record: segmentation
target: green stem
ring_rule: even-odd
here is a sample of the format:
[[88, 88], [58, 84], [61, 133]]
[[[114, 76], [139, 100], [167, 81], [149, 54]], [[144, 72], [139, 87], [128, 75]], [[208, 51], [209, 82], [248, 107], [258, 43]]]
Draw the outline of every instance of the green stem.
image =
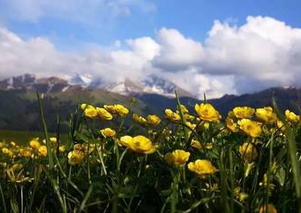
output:
[[171, 213], [175, 213], [177, 209], [176, 208], [178, 201], [178, 185], [179, 183], [178, 170], [175, 175], [173, 171], [172, 170], [173, 182], [171, 186], [172, 191], [171, 198]]
[[[143, 159], [139, 165], [138, 173], [137, 174], [137, 178], [140, 178], [142, 170], [142, 166], [147, 162], [147, 156], [146, 154], [143, 158]], [[131, 207], [134, 197], [135, 196], [132, 196], [128, 205], [127, 210], [126, 212], [130, 213], [131, 211]], [[138, 184], [137, 184], [134, 189], [133, 194], [135, 195], [138, 189]]]
[[106, 167], [104, 163], [102, 151], [101, 152], [98, 145], [96, 145], [97, 152], [99, 156], [102, 166], [104, 175], [107, 175]]
[[4, 212], [7, 213], [7, 211], [5, 199], [2, 187], [2, 185], [0, 182], [0, 191], [3, 205]]
[[47, 150], [49, 164], [49, 168], [51, 171], [54, 167], [52, 152], [51, 147], [51, 141], [50, 143], [48, 132], [46, 123], [43, 109], [41, 97], [40, 99], [40, 96], [38, 92], [37, 94], [39, 109], [39, 110], [42, 126], [43, 126], [44, 134], [46, 142]]
[[25, 212], [24, 211], [24, 198], [23, 191], [24, 187], [22, 184], [20, 187], [20, 193], [21, 207], [21, 213]]
[[[186, 122], [186, 120], [182, 111], [181, 105], [178, 95], [177, 91], [175, 90], [176, 99], [177, 101], [177, 106], [179, 107], [177, 107], [180, 114], [181, 120], [184, 125]], [[184, 131], [184, 134], [186, 142], [186, 144], [189, 138], [188, 134], [188, 130], [186, 126], [183, 127]]]

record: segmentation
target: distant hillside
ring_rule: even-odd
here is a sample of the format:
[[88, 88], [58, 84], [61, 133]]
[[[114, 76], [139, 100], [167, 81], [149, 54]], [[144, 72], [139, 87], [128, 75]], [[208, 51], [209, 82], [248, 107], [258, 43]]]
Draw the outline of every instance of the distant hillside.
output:
[[232, 95], [226, 95], [218, 99], [213, 99], [209, 101], [224, 114], [236, 106], [240, 106], [244, 105], [254, 107], [272, 106], [272, 97], [274, 97], [276, 101], [279, 108], [283, 110], [288, 109], [292, 110], [299, 113], [299, 109], [297, 108], [301, 106], [301, 88], [291, 87], [284, 88], [280, 87], [272, 88], [258, 92], [250, 94], [246, 94], [238, 96]]
[[[119, 103], [129, 106], [131, 97], [135, 97], [137, 101], [134, 105], [133, 110], [138, 113], [142, 114], [155, 113], [162, 116], [165, 108], [176, 108], [176, 99], [158, 94], [144, 93], [136, 93], [131, 96], [120, 95], [100, 88], [87, 88], [76, 85], [70, 85], [66, 82], [55, 78], [44, 79], [35, 81], [29, 76], [23, 78], [8, 82], [0, 82], [0, 129], [15, 130], [41, 130], [36, 93], [37, 90], [43, 93], [44, 109], [49, 130], [56, 131], [56, 116], [59, 108], [60, 108], [62, 119], [62, 130], [67, 132], [71, 113], [73, 113], [79, 103], [89, 103], [101, 106], [104, 104]], [[261, 107], [271, 105], [271, 100], [274, 96], [281, 110], [290, 109], [299, 112], [298, 106], [301, 106], [301, 88], [288, 87], [290, 88], [272, 88], [256, 93], [237, 96], [233, 95], [226, 95], [218, 99], [207, 100], [211, 103], [225, 116], [227, 112], [236, 106], [244, 106]], [[181, 102], [191, 110], [193, 110], [195, 104], [201, 101], [188, 97], [180, 97]], [[27, 81], [26, 87], [22, 82]], [[9, 88], [14, 86], [14, 90]]]
[[[85, 90], [81, 91], [71, 91], [56, 93], [50, 93], [44, 96], [43, 100], [44, 106], [44, 110], [49, 130], [54, 132], [56, 129], [56, 118], [59, 107], [62, 118], [62, 130], [66, 131], [68, 128], [70, 116], [74, 111], [79, 103], [87, 103], [96, 104], [100, 106], [104, 104], [116, 103], [120, 103], [126, 106], [130, 106], [130, 97], [120, 95], [102, 90]], [[36, 93], [31, 91], [21, 90], [15, 90], [1, 91], [0, 89], [0, 129], [13, 130], [31, 130], [29, 131], [38, 130], [36, 131], [42, 130], [40, 122]], [[132, 109], [139, 113], [145, 113], [150, 112], [146, 105], [142, 102], [138, 100]]]
[[[213, 104], [224, 116], [230, 110], [237, 106], [248, 106], [255, 107], [272, 106], [272, 98], [274, 97], [277, 103], [279, 108], [283, 110], [288, 109], [298, 112], [301, 105], [301, 88], [292, 87], [284, 88], [280, 87], [276, 87], [254, 93], [235, 96], [237, 95], [226, 95], [220, 98], [216, 99], [211, 99], [207, 101]], [[175, 100], [171, 98], [167, 98], [156, 94], [145, 94], [143, 95], [139, 95], [136, 97], [140, 100], [156, 109], [157, 109], [159, 105], [162, 109], [170, 107], [175, 105]], [[181, 97], [180, 100], [191, 110], [193, 110], [195, 103], [199, 103], [200, 101], [196, 99], [188, 97]]]

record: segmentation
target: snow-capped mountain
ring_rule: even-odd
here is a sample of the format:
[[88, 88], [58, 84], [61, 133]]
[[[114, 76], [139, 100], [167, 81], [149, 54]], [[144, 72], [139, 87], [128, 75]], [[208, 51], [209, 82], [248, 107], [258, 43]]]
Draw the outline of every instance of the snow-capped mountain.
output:
[[193, 95], [187, 91], [181, 88], [172, 82], [154, 75], [150, 75], [144, 80], [138, 81], [140, 82], [133, 81], [128, 78], [126, 78], [122, 81], [120, 81], [112, 83], [107, 83], [104, 81], [100, 79], [94, 81], [90, 84], [90, 88], [101, 88], [109, 91], [112, 92], [124, 95], [129, 95], [146, 94], [144, 93], [151, 94], [157, 94], [169, 97], [174, 97], [175, 95], [174, 91], [177, 90], [178, 94], [181, 96], [193, 97]]
[[86, 74], [80, 75], [78, 74], [76, 75], [72, 78], [71, 79], [69, 82], [71, 85], [80, 85], [85, 87], [89, 87], [91, 85], [92, 81], [93, 80], [91, 75], [84, 75]]
[[180, 96], [184, 96], [193, 97], [189, 92], [177, 86], [177, 85], [170, 81], [153, 75], [149, 76], [144, 80], [137, 82], [131, 80], [127, 78], [122, 81], [114, 82], [105, 82], [102, 78], [94, 79], [89, 75], [77, 75], [73, 77], [68, 81], [57, 77], [39, 78], [32, 74], [27, 74], [19, 76], [10, 78], [0, 81], [0, 90], [30, 90], [37, 91], [43, 93], [59, 92], [63, 92], [72, 90], [101, 89], [106, 90], [110, 92], [117, 93], [123, 95], [139, 95], [147, 93], [148, 94], [157, 94], [169, 97], [174, 97], [175, 88]]
[[0, 81], [0, 89], [3, 90], [17, 89], [28, 88], [32, 87], [36, 82], [36, 79], [34, 75], [30, 74], [26, 74], [20, 76], [8, 78], [3, 80], [4, 81]]
[[193, 95], [189, 92], [170, 81], [159, 77], [154, 75], [150, 75], [147, 79], [142, 82], [144, 87], [143, 91], [147, 93], [153, 93], [162, 95], [167, 96], [174, 97], [175, 95], [175, 90], [177, 90], [177, 91], [180, 96], [193, 97]]
[[124, 95], [131, 95], [139, 93], [143, 93], [143, 87], [137, 83], [132, 81], [128, 79], [124, 79], [126, 80], [115, 83], [103, 84], [105, 85], [101, 86], [103, 89], [116, 93]]
[[0, 82], [0, 90], [25, 90], [36, 91], [42, 93], [64, 92], [70, 90], [80, 89], [83, 87], [76, 85], [72, 85], [67, 82], [69, 81], [59, 78], [55, 77], [41, 78], [36, 78], [36, 76], [32, 74], [25, 74], [20, 76], [8, 78], [1, 81]]

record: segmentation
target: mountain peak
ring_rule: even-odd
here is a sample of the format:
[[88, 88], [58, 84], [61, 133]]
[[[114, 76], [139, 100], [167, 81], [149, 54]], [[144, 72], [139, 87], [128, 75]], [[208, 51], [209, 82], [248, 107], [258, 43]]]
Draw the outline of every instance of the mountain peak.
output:
[[93, 90], [94, 89], [103, 89], [115, 93], [126, 95], [153, 94], [157, 94], [169, 97], [175, 97], [175, 90], [177, 90], [179, 96], [193, 97], [193, 95], [184, 89], [178, 86], [171, 81], [154, 75], [149, 75], [143, 80], [139, 81], [135, 81], [129, 78], [125, 78], [124, 80], [115, 82], [105, 82], [102, 78], [92, 79], [92, 76], [87, 74], [78, 74], [76, 75], [68, 81], [54, 76], [50, 77], [36, 78], [36, 76], [31, 74], [25, 74], [20, 76], [10, 78], [0, 81], [0, 90], [17, 90], [15, 89], [32, 90], [37, 91], [42, 93], [57, 92], [64, 92], [71, 89], [84, 89], [88, 88]]
[[18, 76], [9, 78], [0, 81], [0, 90], [27, 90], [34, 91], [42, 93], [59, 92], [63, 92], [68, 90], [72, 88], [72, 87], [66, 80], [56, 77], [50, 77], [38, 78], [33, 74], [26, 74]]
[[26, 74], [18, 76], [5, 79], [1, 81], [0, 82], [0, 88], [1, 90], [18, 89], [22, 89], [26, 87], [31, 86], [36, 82], [36, 78], [34, 74], [30, 74], [26, 73]]
[[87, 87], [91, 85], [92, 81], [92, 76], [87, 74], [78, 74], [76, 75], [72, 78], [71, 79], [69, 82], [71, 85], [79, 85]]
[[144, 86], [144, 91], [148, 93], [154, 93], [170, 97], [175, 97], [175, 91], [176, 89], [179, 96], [193, 97], [193, 95], [191, 93], [184, 89], [176, 85], [176, 84], [169, 80], [159, 77], [155, 75], [151, 75], [143, 82]]

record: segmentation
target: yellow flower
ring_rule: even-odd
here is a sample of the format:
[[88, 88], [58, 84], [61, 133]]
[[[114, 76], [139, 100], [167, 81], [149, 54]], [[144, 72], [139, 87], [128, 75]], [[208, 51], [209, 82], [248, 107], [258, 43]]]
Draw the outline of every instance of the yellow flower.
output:
[[100, 133], [106, 138], [107, 137], [111, 137], [115, 136], [116, 132], [112, 129], [110, 128], [107, 128], [100, 130]]
[[95, 144], [90, 143], [89, 145], [87, 144], [83, 144], [82, 146], [85, 154], [87, 155], [91, 153], [95, 150]]
[[[189, 112], [185, 105], [182, 105], [181, 103], [180, 107], [183, 114], [188, 114]], [[177, 111], [178, 113], [178, 110]]]
[[197, 150], [201, 151], [203, 147], [202, 147], [201, 143], [197, 140], [193, 139], [191, 142], [191, 146], [194, 148], [199, 149]]
[[189, 159], [190, 153], [183, 150], [180, 150], [178, 149], [172, 152], [172, 153], [170, 152], [165, 155], [165, 160], [166, 160], [168, 164], [176, 166], [181, 166], [185, 164]]
[[239, 128], [238, 130], [237, 124], [233, 121], [233, 119], [229, 117], [227, 117], [225, 121], [226, 126], [230, 131], [234, 132], [238, 132]]
[[13, 142], [10, 142], [11, 147], [12, 146], [16, 146], [16, 143], [12, 141]]
[[39, 140], [39, 138], [36, 138], [32, 139], [29, 143], [30, 147], [33, 149], [38, 150], [41, 145], [40, 144], [38, 140]]
[[81, 109], [84, 110], [84, 115], [89, 118], [93, 118], [92, 119], [97, 117], [98, 115], [96, 108], [94, 106], [85, 104], [81, 104]]
[[21, 148], [20, 151], [19, 150], [21, 156], [26, 157], [31, 157], [32, 153], [32, 150], [29, 148]]
[[85, 156], [84, 152], [78, 150], [74, 150], [68, 153], [68, 162], [70, 165], [74, 165], [78, 164], [82, 162]]
[[104, 105], [103, 108], [105, 108], [109, 113], [113, 114], [117, 114], [116, 108], [115, 105]]
[[284, 132], [285, 130], [285, 128], [284, 124], [281, 120], [277, 120], [277, 126], [280, 130], [280, 131]]
[[64, 153], [66, 149], [65, 145], [61, 145], [60, 147], [59, 145], [59, 152], [63, 153], [63, 151]]
[[277, 121], [277, 117], [275, 113], [274, 113], [272, 108], [270, 107], [263, 107], [265, 108], [260, 108], [256, 109], [256, 117], [262, 121], [268, 124], [272, 124]]
[[245, 143], [239, 147], [239, 152], [242, 158], [245, 162], [250, 163], [252, 162], [257, 158], [258, 154], [258, 153], [255, 147], [250, 143]]
[[219, 121], [219, 120], [221, 117], [218, 111], [210, 104], [203, 104], [203, 103], [199, 105], [197, 103], [195, 106], [195, 110], [199, 116], [202, 120], [211, 122], [215, 121]]
[[49, 138], [50, 142], [55, 143], [57, 143], [57, 138], [55, 137], [51, 137]]
[[241, 131], [242, 130], [248, 135], [254, 138], [257, 137], [259, 137], [262, 131], [261, 127], [262, 123], [250, 120], [251, 119], [241, 119], [243, 120], [239, 120], [238, 123], [240, 127]]
[[133, 113], [132, 117], [133, 121], [140, 125], [145, 126], [147, 124], [147, 120], [142, 116], [135, 113]]
[[39, 154], [43, 156], [47, 156], [47, 148], [44, 144], [43, 146], [40, 146], [38, 150]]
[[10, 150], [7, 148], [2, 148], [2, 152], [5, 154], [8, 154]]
[[147, 123], [153, 126], [154, 126], [158, 125], [161, 121], [161, 119], [156, 115], [148, 115], [147, 118]]
[[241, 201], [242, 201], [248, 198], [249, 197], [248, 194], [247, 194], [243, 192], [241, 192], [241, 188], [240, 187], [236, 187], [234, 190], [234, 193], [235, 197]]
[[251, 118], [255, 111], [253, 108], [244, 106], [245, 107], [236, 107], [232, 110], [235, 117], [239, 119], [247, 118]]
[[11, 150], [7, 148], [2, 148], [2, 152], [10, 157], [15, 157], [14, 152]]
[[295, 114], [296, 113], [289, 111], [291, 110], [286, 110], [285, 113], [285, 115], [288, 121], [291, 122], [296, 123], [300, 121], [300, 116]]
[[86, 110], [85, 109], [87, 106], [88, 105], [84, 103], [83, 102], [80, 106], [82, 110]]
[[91, 142], [88, 146], [88, 144], [84, 144], [78, 143], [73, 146], [73, 150], [77, 152], [81, 152], [85, 155], [87, 155], [91, 153], [95, 150], [95, 144], [91, 144]]
[[228, 117], [232, 119], [236, 118], [236, 116], [235, 116], [233, 111], [229, 111], [228, 113]]
[[84, 152], [85, 151], [85, 147], [80, 143], [78, 143], [74, 145], [73, 149], [79, 151]]
[[[184, 119], [187, 121], [191, 120], [190, 121], [195, 119], [196, 118], [192, 115], [190, 115], [188, 110], [185, 105], [182, 105], [181, 103], [180, 108], [183, 114]], [[180, 111], [178, 106], [176, 112], [179, 116], [180, 115]]]
[[169, 120], [173, 122], [175, 122], [181, 120], [181, 119], [180, 115], [174, 112], [170, 109], [165, 109], [165, 117]]
[[149, 139], [144, 136], [140, 135], [134, 137], [128, 136], [124, 136], [120, 138], [120, 143], [128, 148], [133, 151], [139, 153], [146, 154], [150, 154], [154, 152], [155, 152], [156, 148], [155, 147]]
[[265, 205], [261, 206], [260, 211], [259, 209], [259, 213], [277, 213], [277, 211], [274, 205], [270, 204]]
[[206, 149], [212, 149], [212, 143], [208, 143], [202, 144], [197, 140], [193, 139], [191, 142], [191, 146], [194, 148], [198, 149], [199, 151], [203, 151], [203, 147]]
[[190, 122], [188, 121], [184, 123], [191, 129], [194, 130], [196, 128], [196, 124], [190, 123], [192, 122]]
[[205, 146], [205, 148], [209, 150], [213, 148], [213, 147], [212, 143], [206, 143]]
[[188, 165], [188, 169], [193, 172], [194, 172], [201, 178], [205, 178], [209, 175], [213, 174], [217, 171], [216, 169], [209, 160], [207, 160], [199, 159], [194, 162], [190, 162]]
[[4, 143], [2, 142], [0, 142], [0, 148], [3, 148], [4, 147]]
[[188, 114], [184, 114], [184, 117], [186, 121], [190, 121], [189, 120], [191, 121], [195, 119], [195, 116]]
[[129, 110], [127, 108], [120, 104], [117, 104], [113, 106], [115, 107], [117, 114], [118, 112], [119, 116], [123, 117], [127, 115], [129, 112]]
[[117, 114], [122, 117], [126, 116], [129, 112], [129, 110], [127, 108], [120, 104], [117, 104], [113, 105], [104, 105], [104, 108], [109, 112], [112, 114]]
[[108, 120], [112, 120], [113, 117], [112, 114], [111, 114], [104, 108], [96, 107], [96, 110], [98, 115], [101, 119]]

